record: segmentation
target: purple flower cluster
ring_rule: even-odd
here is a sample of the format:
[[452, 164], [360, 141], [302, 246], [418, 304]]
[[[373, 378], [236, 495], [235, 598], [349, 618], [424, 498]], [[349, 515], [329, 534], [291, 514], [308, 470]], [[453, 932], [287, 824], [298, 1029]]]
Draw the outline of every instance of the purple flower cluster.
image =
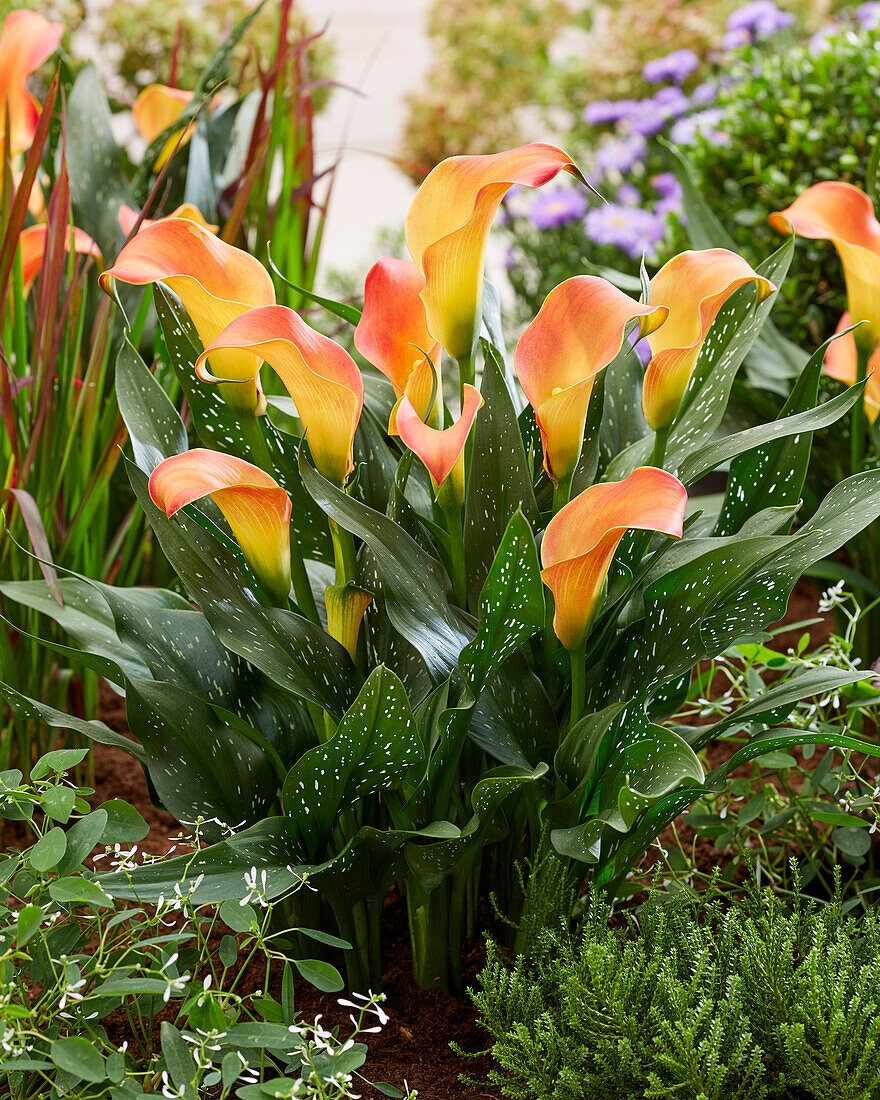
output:
[[874, 30], [880, 28], [880, 0], [871, 0], [862, 4], [854, 11], [855, 18], [868, 30]]
[[587, 209], [587, 199], [582, 191], [567, 187], [556, 187], [537, 192], [529, 212], [529, 219], [537, 229], [542, 230], [560, 227], [583, 218]]
[[682, 209], [682, 189], [680, 183], [673, 173], [665, 172], [652, 177], [651, 182], [658, 196], [658, 200], [655, 206], [655, 211], [658, 216], [665, 219], [671, 213], [679, 214]]
[[626, 138], [606, 142], [597, 150], [595, 161], [597, 169], [603, 173], [611, 171], [616, 171], [622, 174], [628, 172], [638, 163], [643, 160], [647, 150], [647, 144], [644, 136], [636, 133]]
[[670, 140], [677, 145], [687, 146], [695, 144], [698, 138], [702, 138], [710, 144], [719, 146], [729, 144], [730, 139], [729, 135], [718, 129], [718, 124], [723, 116], [723, 111], [719, 109], [708, 109], [681, 119], [675, 123], [670, 132]]
[[649, 83], [663, 83], [669, 81], [680, 84], [699, 67], [699, 58], [691, 49], [678, 49], [661, 58], [655, 59], [646, 63], [642, 71], [643, 79]]
[[645, 252], [652, 254], [664, 235], [665, 227], [662, 219], [650, 211], [617, 204], [606, 204], [589, 210], [584, 221], [585, 234], [594, 244], [615, 246], [636, 260]]
[[752, 0], [730, 14], [726, 24], [726, 32], [721, 45], [726, 50], [735, 49], [768, 37], [792, 25], [795, 17], [790, 13], [780, 10], [772, 0]]

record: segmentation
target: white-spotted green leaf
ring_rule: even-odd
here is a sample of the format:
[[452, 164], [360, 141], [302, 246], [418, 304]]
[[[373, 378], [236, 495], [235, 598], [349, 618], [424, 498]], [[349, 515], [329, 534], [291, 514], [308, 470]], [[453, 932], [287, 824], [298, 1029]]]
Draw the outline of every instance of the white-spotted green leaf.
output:
[[120, 348], [116, 363], [115, 387], [120, 411], [129, 433], [136, 463], [148, 476], [163, 459], [188, 450], [188, 438], [185, 426], [159, 383], [126, 338]]

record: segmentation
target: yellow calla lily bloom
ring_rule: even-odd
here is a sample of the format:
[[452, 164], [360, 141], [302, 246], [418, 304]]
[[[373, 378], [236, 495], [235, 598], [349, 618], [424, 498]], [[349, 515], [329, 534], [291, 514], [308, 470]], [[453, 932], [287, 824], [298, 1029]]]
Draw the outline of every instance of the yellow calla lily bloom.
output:
[[515, 184], [537, 188], [551, 181], [562, 170], [584, 180], [569, 155], [552, 145], [535, 143], [497, 154], [478, 156], [456, 156], [443, 161], [429, 173], [412, 201], [406, 220], [406, 240], [410, 253], [426, 283], [422, 295], [426, 308], [428, 330], [435, 335], [452, 357], [462, 360], [472, 356], [478, 338], [481, 315], [485, 255], [491, 223], [505, 193]]
[[871, 201], [867, 194], [848, 183], [837, 181], [825, 181], [813, 185], [804, 192], [785, 210], [771, 214], [769, 219], [774, 228], [785, 233], [795, 232], [804, 238], [829, 240], [837, 251], [843, 267], [850, 315], [853, 323], [864, 321], [853, 333], [856, 343], [872, 351], [880, 342], [880, 227]]
[[642, 305], [605, 280], [591, 276], [577, 276], [562, 283], [550, 292], [537, 315], [521, 336], [515, 351], [516, 373], [526, 396], [533, 408], [542, 439], [545, 471], [557, 485], [571, 476], [580, 457], [588, 408], [595, 378], [615, 357], [623, 345], [627, 324], [638, 318], [640, 337], [657, 329], [670, 313], [668, 307], [660, 305]]
[[[99, 281], [104, 291], [111, 292], [114, 280], [139, 286], [160, 281], [178, 296], [189, 315], [205, 348], [231, 321], [254, 307], [275, 304], [274, 286], [268, 273], [255, 258], [215, 237], [208, 228], [188, 218], [163, 218], [141, 229], [123, 248], [114, 265], [102, 274]], [[240, 350], [223, 351], [218, 349], [212, 359], [215, 380], [221, 381], [221, 394], [230, 407], [242, 413], [260, 414], [266, 411], [266, 401], [259, 384], [260, 358], [251, 352]]]
[[541, 546], [542, 579], [553, 595], [555, 606], [553, 629], [563, 646], [574, 652], [583, 644], [602, 597], [603, 586], [619, 543], [628, 529], [658, 531], [675, 538], [681, 537], [687, 494], [681, 482], [670, 473], [651, 467], [638, 467], [624, 481], [593, 484], [566, 505], [552, 518], [545, 531]]
[[646, 371], [643, 387], [643, 411], [648, 424], [656, 431], [667, 429], [675, 419], [704, 342], [719, 311], [734, 291], [750, 282], [755, 284], [759, 302], [777, 290], [773, 283], [753, 270], [743, 258], [726, 249], [716, 248], [698, 251], [686, 251], [670, 259], [651, 280], [651, 302], [653, 306], [665, 306], [670, 310], [666, 323], [647, 337], [652, 357]]
[[205, 496], [210, 496], [224, 515], [244, 555], [267, 594], [277, 603], [286, 604], [290, 589], [290, 527], [291, 503], [285, 490], [269, 475], [257, 467], [237, 457], [200, 448], [164, 459], [155, 469], [149, 478], [149, 492], [154, 504], [172, 518], [179, 509]]
[[39, 103], [27, 88], [27, 81], [31, 74], [43, 64], [59, 46], [63, 31], [62, 23], [51, 23], [35, 11], [25, 10], [14, 10], [7, 15], [0, 33], [0, 149], [4, 144], [7, 114], [10, 122], [9, 147], [13, 154], [21, 153], [29, 147], [34, 137], [40, 110]]
[[[363, 313], [354, 334], [354, 343], [359, 353], [391, 381], [397, 400], [389, 419], [388, 434], [397, 434], [397, 410], [404, 396], [408, 397], [419, 417], [437, 428], [441, 425], [443, 405], [439, 374], [442, 347], [428, 332], [424, 302], [420, 295], [425, 286], [425, 279], [411, 261], [383, 257], [372, 266], [365, 281]], [[433, 393], [435, 397], [433, 408], [429, 408]]]
[[[177, 119], [192, 99], [192, 92], [158, 84], [153, 84], [144, 88], [135, 101], [132, 111], [136, 127], [141, 135], [149, 144]], [[180, 148], [187, 144], [191, 138], [195, 123], [191, 122], [187, 127], [182, 140], [180, 140], [181, 131], [176, 132], [169, 137], [153, 167], [158, 172], [169, 159], [180, 141]]]
[[464, 385], [464, 404], [458, 421], [442, 431], [431, 427], [420, 419], [408, 398], [403, 398], [398, 413], [398, 428], [401, 440], [421, 459], [430, 474], [436, 495], [445, 507], [459, 507], [464, 500], [464, 449], [477, 414], [484, 402], [478, 391], [470, 385]]
[[317, 469], [328, 479], [339, 485], [344, 484], [354, 467], [352, 453], [354, 435], [363, 406], [363, 381], [356, 364], [344, 349], [306, 324], [295, 311], [283, 306], [266, 306], [248, 311], [233, 321], [208, 345], [196, 363], [196, 373], [204, 380], [211, 380], [204, 367], [207, 357], [213, 362], [218, 354], [246, 353], [266, 362], [278, 374], [293, 400]]
[[[824, 366], [824, 373], [848, 385], [852, 385], [857, 381], [858, 365], [857, 346], [855, 340], [857, 329], [833, 340], [826, 351]], [[873, 350], [867, 364], [868, 378], [864, 396], [865, 415], [870, 423], [875, 423], [880, 415], [880, 345]], [[837, 332], [847, 329], [852, 323], [849, 313], [844, 313], [837, 327]]]
[[353, 584], [346, 585], [330, 585], [325, 588], [325, 603], [327, 614], [327, 633], [347, 649], [354, 662], [356, 658], [357, 646], [361, 623], [364, 615], [373, 598], [371, 593]]

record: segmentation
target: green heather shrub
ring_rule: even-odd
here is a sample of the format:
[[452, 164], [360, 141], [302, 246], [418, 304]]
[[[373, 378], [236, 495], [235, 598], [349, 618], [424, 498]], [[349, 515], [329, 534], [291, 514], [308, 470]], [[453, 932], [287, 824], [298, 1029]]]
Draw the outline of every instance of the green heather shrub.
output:
[[825, 906], [797, 894], [790, 908], [771, 891], [754, 892], [730, 908], [718, 902], [678, 899], [663, 905], [653, 896], [641, 909], [611, 923], [612, 907], [594, 897], [587, 901], [583, 918], [573, 934], [563, 923], [537, 937], [531, 956], [511, 963], [490, 940], [487, 963], [471, 996], [493, 1041], [492, 1053], [500, 1068], [490, 1075], [506, 1096], [523, 1100], [628, 1100], [674, 1096], [680, 1100], [871, 1100], [880, 1094], [880, 918], [873, 910], [859, 919], [844, 916], [839, 901]]

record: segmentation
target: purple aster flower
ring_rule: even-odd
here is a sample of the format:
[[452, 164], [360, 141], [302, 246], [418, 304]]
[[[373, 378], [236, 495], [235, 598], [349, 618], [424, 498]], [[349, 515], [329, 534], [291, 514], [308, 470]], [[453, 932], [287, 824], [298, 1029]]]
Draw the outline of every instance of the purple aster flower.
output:
[[587, 210], [587, 202], [583, 193], [572, 188], [556, 187], [538, 192], [531, 206], [529, 213], [530, 220], [537, 229], [545, 230], [559, 227], [582, 218]]
[[652, 98], [653, 102], [663, 108], [668, 114], [670, 118], [677, 118], [686, 112], [690, 105], [689, 97], [678, 86], [667, 86], [658, 90]]
[[699, 67], [699, 58], [691, 49], [680, 49], [672, 52], [663, 57], [647, 62], [643, 68], [642, 73], [644, 80], [650, 83], [662, 83], [668, 81], [680, 84]]
[[597, 167], [601, 172], [616, 171], [624, 173], [629, 171], [644, 158], [647, 150], [647, 144], [644, 137], [636, 133], [626, 139], [608, 141], [597, 150], [595, 161]]
[[790, 13], [780, 10], [772, 0], [752, 0], [730, 14], [725, 27], [728, 32], [745, 31], [755, 40], [767, 37], [792, 25], [795, 17]]
[[670, 114], [662, 104], [658, 104], [652, 98], [640, 100], [627, 117], [625, 121], [626, 128], [633, 133], [648, 137], [652, 137], [664, 129], [670, 118]]
[[637, 206], [641, 201], [641, 195], [637, 187], [629, 182], [624, 182], [618, 189], [616, 195], [617, 203], [626, 206]]
[[693, 145], [699, 136], [712, 145], [729, 145], [731, 136], [716, 128], [724, 113], [721, 109], [709, 109], [682, 119], [675, 123], [670, 133], [670, 140], [675, 144], [686, 146]]
[[721, 44], [724, 51], [732, 51], [743, 47], [750, 44], [751, 38], [748, 32], [742, 29], [732, 31], [728, 31], [723, 35]]
[[808, 50], [811, 55], [816, 55], [825, 52], [831, 48], [832, 41], [839, 29], [837, 25], [830, 24], [822, 28], [812, 35], [808, 42]]
[[707, 106], [717, 98], [718, 90], [718, 86], [713, 82], [706, 81], [699, 84], [693, 89], [690, 99], [693, 106]]
[[594, 243], [616, 246], [633, 258], [639, 258], [644, 251], [653, 254], [655, 247], [663, 238], [665, 224], [651, 211], [614, 204], [608, 204], [588, 211], [584, 223], [586, 236]]
[[664, 172], [652, 177], [650, 181], [661, 200], [674, 197], [680, 199], [682, 192], [681, 186], [676, 176], [670, 172]]
[[583, 113], [583, 119], [589, 125], [599, 126], [618, 122], [628, 117], [629, 113], [638, 105], [639, 101], [632, 99], [621, 99], [616, 101], [602, 100], [593, 102], [587, 105]]
[[880, 0], [871, 0], [860, 5], [854, 12], [855, 18], [868, 30], [874, 30], [880, 27]]

